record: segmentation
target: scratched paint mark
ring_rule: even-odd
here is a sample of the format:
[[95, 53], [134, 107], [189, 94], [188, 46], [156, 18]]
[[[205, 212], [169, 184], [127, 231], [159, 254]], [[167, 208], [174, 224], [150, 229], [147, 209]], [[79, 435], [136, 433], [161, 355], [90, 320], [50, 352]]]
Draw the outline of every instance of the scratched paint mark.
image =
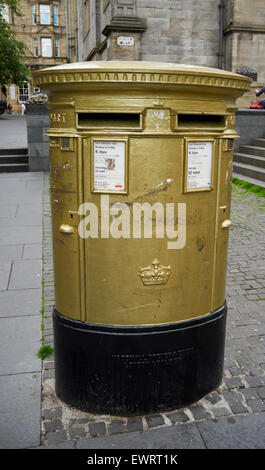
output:
[[58, 243], [64, 246], [65, 246], [65, 243], [60, 239], [56, 237], [53, 239]]
[[[137, 310], [139, 308], [143, 308], [151, 306], [157, 306], [157, 303], [147, 303], [149, 304], [144, 304], [138, 305], [135, 307], [127, 307], [125, 306], [126, 311]], [[124, 311], [122, 310], [117, 310], [117, 313], [122, 312]]]
[[196, 238], [196, 242], [195, 240], [196, 246], [198, 251], [200, 252], [205, 248], [206, 244], [206, 240], [202, 238], [203, 239], [199, 238]]
[[67, 161], [63, 166], [64, 169], [72, 168], [71, 167], [70, 161]]
[[160, 187], [163, 186], [164, 183], [162, 182], [158, 183], [157, 185], [153, 185], [154, 190], [155, 189]]

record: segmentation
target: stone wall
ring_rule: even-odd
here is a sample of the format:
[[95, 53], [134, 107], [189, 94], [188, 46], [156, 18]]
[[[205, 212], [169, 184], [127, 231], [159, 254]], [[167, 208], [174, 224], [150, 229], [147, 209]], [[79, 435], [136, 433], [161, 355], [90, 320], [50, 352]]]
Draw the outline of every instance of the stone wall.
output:
[[218, 2], [215, 0], [182, 0], [178, 1], [168, 0], [161, 1], [157, 0], [153, 1], [149, 0], [137, 0], [137, 15], [146, 24], [147, 28], [145, 32], [143, 32], [141, 40], [141, 60], [149, 60], [180, 63], [201, 65], [214, 67], [218, 67], [218, 41], [219, 13]]
[[236, 130], [240, 138], [235, 143], [235, 150], [237, 150], [240, 145], [246, 145], [251, 144], [253, 139], [265, 138], [265, 110], [259, 109], [239, 109], [236, 114]]
[[29, 167], [29, 171], [49, 171], [49, 138], [45, 134], [49, 127], [49, 114], [26, 114], [27, 124], [28, 145]]
[[96, 34], [97, 30], [96, 25], [96, 0], [91, 0], [88, 2], [86, 2], [82, 1], [77, 2], [77, 31], [78, 53], [78, 60], [81, 61], [87, 60], [88, 54], [96, 47], [97, 41]]
[[[107, 2], [98, 2], [91, 0], [89, 8], [81, 2], [77, 4], [79, 56], [79, 60], [136, 60], [159, 61], [203, 65], [217, 67], [218, 63], [218, 42], [219, 10], [217, 0], [164, 0], [161, 4], [161, 0], [111, 0]], [[133, 46], [121, 46], [117, 44], [117, 36], [128, 36], [133, 38]], [[83, 15], [89, 15], [90, 29], [88, 34], [84, 37]]]
[[258, 75], [258, 81], [265, 81], [265, 70], [264, 66], [265, 54], [265, 4], [264, 0], [226, 0], [226, 10], [224, 30], [225, 52], [225, 60], [226, 68], [233, 71], [242, 66], [247, 66], [257, 71]]
[[[264, 0], [165, 0], [109, 0], [98, 1], [93, 0], [80, 0], [77, 5], [79, 55], [78, 60], [135, 60], [173, 62], [223, 68], [227, 70], [236, 71], [239, 67], [246, 66], [258, 71], [258, 81], [265, 81], [264, 57], [265, 43], [265, 5]], [[116, 40], [120, 35], [131, 38], [132, 45], [119, 45]], [[84, 29], [84, 23], [89, 25], [86, 33]]]

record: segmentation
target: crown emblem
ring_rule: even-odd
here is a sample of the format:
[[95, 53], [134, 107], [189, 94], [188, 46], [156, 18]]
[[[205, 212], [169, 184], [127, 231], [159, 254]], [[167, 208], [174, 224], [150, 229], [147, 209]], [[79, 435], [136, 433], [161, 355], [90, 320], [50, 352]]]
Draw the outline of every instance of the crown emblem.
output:
[[144, 267], [140, 267], [138, 274], [140, 277], [143, 283], [143, 285], [155, 285], [166, 284], [172, 272], [172, 268], [171, 266], [167, 266], [167, 267], [161, 265], [159, 261], [156, 259], [152, 262], [152, 266]]

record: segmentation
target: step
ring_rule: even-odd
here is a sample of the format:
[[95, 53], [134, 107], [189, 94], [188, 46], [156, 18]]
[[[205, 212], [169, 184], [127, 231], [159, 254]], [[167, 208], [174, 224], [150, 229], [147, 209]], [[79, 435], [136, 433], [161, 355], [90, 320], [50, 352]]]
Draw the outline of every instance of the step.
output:
[[251, 155], [243, 153], [235, 152], [234, 155], [234, 162], [242, 163], [245, 164], [250, 165], [261, 168], [265, 168], [265, 159], [264, 157], [260, 157], [255, 155]]
[[261, 187], [265, 189], [265, 181], [258, 180], [245, 175], [240, 175], [232, 173], [234, 174], [232, 175], [244, 181], [246, 181], [255, 185], [261, 186]]
[[253, 155], [262, 156], [260, 157], [265, 157], [265, 148], [263, 147], [251, 146], [243, 145], [239, 147], [239, 153], [243, 153]]
[[1, 164], [10, 163], [27, 163], [28, 161], [28, 155], [24, 154], [26, 155], [0, 155], [0, 166]]
[[25, 172], [29, 171], [29, 167], [28, 164], [22, 163], [17, 163], [9, 164], [11, 163], [7, 163], [5, 164], [1, 164], [0, 167], [0, 173], [8, 173], [13, 172], [11, 173], [18, 172]]
[[261, 147], [265, 147], [265, 139], [254, 139], [251, 144], [254, 146]]
[[28, 154], [28, 148], [11, 148], [3, 149], [5, 148], [0, 148], [0, 156], [3, 155], [21, 155]]
[[254, 166], [236, 162], [234, 162], [233, 165], [233, 173], [235, 173], [238, 175], [244, 175], [258, 180], [265, 181], [265, 169], [261, 168], [254, 167]]

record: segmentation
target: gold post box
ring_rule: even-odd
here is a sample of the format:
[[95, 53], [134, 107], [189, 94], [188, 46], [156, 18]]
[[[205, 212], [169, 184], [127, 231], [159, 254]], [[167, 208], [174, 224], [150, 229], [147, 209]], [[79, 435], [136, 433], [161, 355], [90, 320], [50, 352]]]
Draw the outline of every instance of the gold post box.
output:
[[89, 412], [125, 415], [163, 411], [182, 407], [196, 401], [216, 388], [222, 379], [226, 319], [225, 284], [228, 236], [230, 222], [230, 199], [234, 140], [238, 137], [235, 131], [235, 100], [250, 87], [250, 79], [222, 70], [193, 66], [145, 62], [85, 62], [49, 68], [35, 72], [35, 83], [49, 96], [50, 118], [50, 163], [55, 291], [54, 326], [56, 393], [66, 403]]

